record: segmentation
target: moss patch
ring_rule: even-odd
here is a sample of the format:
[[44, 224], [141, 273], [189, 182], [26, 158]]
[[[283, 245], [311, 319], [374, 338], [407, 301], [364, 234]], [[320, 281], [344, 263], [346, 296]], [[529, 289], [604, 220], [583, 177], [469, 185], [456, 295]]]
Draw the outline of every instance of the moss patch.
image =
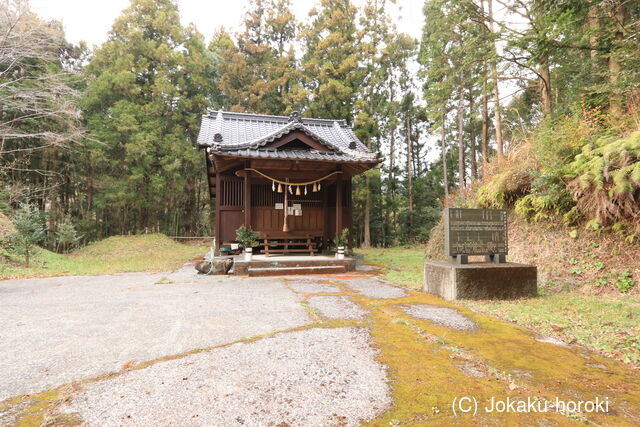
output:
[[[487, 313], [535, 330], [541, 333], [571, 344], [580, 344], [605, 355], [640, 367], [640, 305], [640, 297], [634, 292], [624, 295], [614, 292], [605, 292], [600, 295], [584, 294], [573, 284], [561, 285], [557, 283], [540, 283], [541, 295], [536, 298], [507, 301], [460, 301], [459, 304]], [[421, 248], [403, 249], [370, 249], [366, 251], [366, 259], [383, 264], [388, 263], [383, 276], [394, 283], [414, 289], [421, 289], [423, 281], [422, 269], [424, 261], [420, 256], [425, 250]], [[427, 255], [441, 250], [430, 243], [426, 250]], [[558, 293], [558, 288], [567, 290]], [[434, 232], [435, 240], [439, 233]], [[591, 247], [590, 251], [600, 249]]]
[[66, 426], [72, 426], [79, 425], [79, 420], [73, 416], [65, 416], [57, 417], [52, 414], [52, 408], [66, 397], [65, 389], [62, 388], [45, 391], [12, 399], [0, 406], [0, 410], [4, 410], [13, 406], [20, 409], [17, 413], [11, 414], [15, 416], [13, 420], [6, 419], [1, 421], [12, 424], [19, 427], [27, 427], [47, 425]]
[[[557, 398], [564, 400], [588, 400], [610, 398], [612, 409], [611, 414], [557, 413], [553, 411], [543, 414], [490, 414], [480, 413], [475, 417], [458, 415], [455, 419], [461, 423], [514, 425], [528, 422], [564, 424], [572, 420], [587, 420], [600, 424], [630, 423], [640, 415], [640, 396], [634, 393], [640, 386], [640, 380], [633, 370], [621, 364], [575, 347], [565, 348], [539, 342], [531, 331], [445, 302], [433, 296], [412, 291], [410, 296], [394, 300], [374, 300], [355, 294], [351, 298], [372, 311], [370, 326], [373, 338], [381, 352], [380, 361], [389, 367], [395, 405], [372, 425], [412, 425], [428, 422], [437, 425], [449, 425], [454, 421], [451, 403], [455, 397], [474, 396], [483, 405], [488, 405], [490, 398], [534, 399], [552, 402]], [[409, 316], [402, 309], [403, 304], [427, 304], [453, 308], [479, 325], [479, 329], [472, 331], [454, 330]]]

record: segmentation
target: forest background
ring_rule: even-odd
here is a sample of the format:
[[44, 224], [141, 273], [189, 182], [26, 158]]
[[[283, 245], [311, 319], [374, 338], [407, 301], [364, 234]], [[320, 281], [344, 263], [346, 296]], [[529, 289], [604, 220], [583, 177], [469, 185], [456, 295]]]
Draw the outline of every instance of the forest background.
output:
[[[346, 119], [370, 148], [383, 154], [385, 163], [354, 181], [354, 238], [360, 247], [383, 247], [427, 242], [444, 206], [512, 207], [517, 215], [527, 221], [557, 221], [567, 226], [616, 233], [632, 243], [640, 231], [640, 97], [640, 3], [626, 0], [426, 0], [424, 5], [425, 25], [420, 41], [396, 28], [390, 16], [393, 0], [369, 0], [360, 9], [347, 0], [320, 0], [302, 23], [291, 12], [291, 0], [252, 0], [244, 18], [243, 29], [233, 35], [220, 28], [208, 44], [194, 26], [181, 26], [177, 3], [172, 0], [134, 0], [115, 21], [106, 42], [94, 49], [66, 42], [61, 23], [38, 18], [25, 0], [3, 0], [0, 6], [0, 212], [18, 228], [28, 230], [34, 242], [62, 252], [116, 234], [160, 233], [189, 236], [211, 235], [211, 218], [202, 153], [194, 145], [201, 115], [209, 108], [286, 115], [296, 109], [311, 117]], [[509, 94], [500, 92], [509, 81]]]

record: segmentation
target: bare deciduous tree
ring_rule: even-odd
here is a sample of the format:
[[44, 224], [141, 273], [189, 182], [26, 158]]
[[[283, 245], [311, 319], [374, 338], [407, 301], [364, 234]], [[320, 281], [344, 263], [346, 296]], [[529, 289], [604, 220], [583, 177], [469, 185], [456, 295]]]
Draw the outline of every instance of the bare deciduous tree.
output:
[[24, 0], [0, 0], [0, 180], [3, 174], [13, 186], [21, 187], [27, 175], [50, 176], [56, 172], [50, 169], [44, 159], [80, 141], [83, 136], [80, 111], [78, 107], [79, 91], [73, 87], [79, 77], [64, 62], [70, 47], [65, 42], [61, 25], [57, 22], [44, 22], [29, 10], [28, 2]]

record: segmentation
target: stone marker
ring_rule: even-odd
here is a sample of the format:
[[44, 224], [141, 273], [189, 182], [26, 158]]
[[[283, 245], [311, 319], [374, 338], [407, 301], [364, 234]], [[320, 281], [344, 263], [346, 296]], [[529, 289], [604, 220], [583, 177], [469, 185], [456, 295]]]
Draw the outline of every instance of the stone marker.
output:
[[[447, 300], [464, 299], [510, 299], [522, 297], [534, 297], [537, 293], [537, 266], [505, 262], [508, 251], [507, 224], [507, 214], [506, 210], [446, 208], [444, 213], [445, 225], [445, 252], [450, 262], [425, 262], [423, 291], [438, 295]], [[468, 264], [469, 255], [484, 256], [485, 262]]]
[[467, 264], [469, 255], [480, 255], [485, 256], [485, 261], [505, 263], [508, 250], [507, 217], [507, 210], [479, 209], [447, 208], [444, 213], [445, 233], [445, 252], [449, 257], [451, 261], [461, 264]]

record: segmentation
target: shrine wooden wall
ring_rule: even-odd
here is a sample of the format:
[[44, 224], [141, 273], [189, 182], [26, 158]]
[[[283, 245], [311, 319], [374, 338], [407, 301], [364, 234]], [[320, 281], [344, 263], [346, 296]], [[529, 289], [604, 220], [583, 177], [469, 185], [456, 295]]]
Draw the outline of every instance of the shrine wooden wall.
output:
[[[288, 222], [290, 233], [306, 233], [319, 236], [324, 236], [325, 221], [324, 208], [303, 208], [301, 216], [288, 215]], [[252, 207], [252, 229], [256, 231], [265, 232], [282, 232], [284, 221], [284, 215], [283, 210], [277, 210], [271, 207]]]
[[[297, 204], [301, 205], [302, 216], [288, 215], [288, 225], [291, 233], [306, 233], [320, 236], [324, 235], [325, 223], [325, 208], [323, 203], [325, 192], [324, 188], [317, 192], [312, 192], [312, 186], [307, 186], [307, 192], [306, 196], [302, 187], [300, 195], [288, 194], [288, 201], [290, 206]], [[282, 232], [284, 220], [284, 209], [275, 209], [275, 203], [284, 203], [284, 194], [273, 190], [271, 184], [266, 183], [262, 184], [252, 184], [251, 204], [252, 208], [252, 227], [255, 231], [264, 232]]]
[[[289, 230], [293, 234], [309, 234], [330, 239], [335, 236], [335, 218], [336, 214], [335, 199], [336, 195], [335, 184], [324, 184], [319, 192], [312, 192], [312, 186], [307, 186], [307, 194], [296, 195], [288, 194], [289, 205], [300, 204], [302, 209], [302, 216], [288, 215]], [[236, 229], [244, 223], [244, 183], [242, 178], [231, 176], [220, 177], [220, 187], [218, 191], [219, 202], [220, 240], [221, 244], [235, 241]], [[284, 203], [284, 194], [273, 190], [271, 184], [259, 182], [251, 184], [251, 226], [254, 231], [263, 232], [282, 232], [284, 213], [283, 209], [275, 209], [276, 203]], [[342, 217], [343, 227], [350, 228], [352, 224], [351, 191], [351, 179], [343, 181], [343, 212]]]

